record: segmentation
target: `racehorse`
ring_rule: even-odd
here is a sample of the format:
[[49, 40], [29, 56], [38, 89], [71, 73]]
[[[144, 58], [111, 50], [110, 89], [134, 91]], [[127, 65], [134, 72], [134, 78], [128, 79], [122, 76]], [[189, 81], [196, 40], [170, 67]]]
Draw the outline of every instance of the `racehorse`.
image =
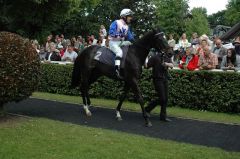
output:
[[[152, 125], [148, 117], [144, 108], [144, 102], [141, 91], [138, 84], [142, 71], [142, 66], [144, 65], [146, 57], [147, 57], [151, 48], [154, 48], [159, 51], [166, 53], [172, 54], [172, 50], [168, 44], [165, 38], [164, 33], [160, 29], [154, 30], [148, 32], [141, 38], [137, 40], [131, 45], [129, 46], [128, 51], [126, 55], [125, 62], [125, 68], [121, 69], [121, 73], [123, 76], [124, 86], [123, 90], [125, 91], [121, 95], [116, 110], [116, 116], [117, 120], [122, 120], [120, 112], [122, 104], [126, 97], [130, 89], [132, 90], [135, 96], [141, 107], [143, 116], [144, 117], [146, 126], [148, 127], [152, 126]], [[79, 55], [75, 61], [72, 74], [72, 81], [71, 86], [74, 87], [80, 86], [81, 93], [84, 106], [83, 107], [87, 116], [91, 116], [91, 111], [90, 113], [89, 107], [91, 103], [89, 96], [89, 86], [97, 80], [101, 76], [106, 76], [113, 79], [118, 80], [118, 78], [115, 73], [114, 65], [107, 65], [98, 61], [93, 58], [97, 55], [97, 51], [102, 47], [94, 45], [96, 46], [91, 46], [83, 50], [81, 54]]]

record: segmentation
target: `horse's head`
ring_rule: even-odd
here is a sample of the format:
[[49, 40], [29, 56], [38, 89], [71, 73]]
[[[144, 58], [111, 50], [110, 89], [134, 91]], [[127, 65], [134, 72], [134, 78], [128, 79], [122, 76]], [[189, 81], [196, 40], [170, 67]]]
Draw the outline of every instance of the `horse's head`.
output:
[[158, 52], [162, 52], [168, 55], [172, 55], [173, 54], [173, 50], [172, 49], [169, 45], [166, 39], [165, 34], [162, 30], [158, 29], [159, 30], [153, 30], [153, 40], [152, 45], [153, 45], [152, 47], [156, 49]]

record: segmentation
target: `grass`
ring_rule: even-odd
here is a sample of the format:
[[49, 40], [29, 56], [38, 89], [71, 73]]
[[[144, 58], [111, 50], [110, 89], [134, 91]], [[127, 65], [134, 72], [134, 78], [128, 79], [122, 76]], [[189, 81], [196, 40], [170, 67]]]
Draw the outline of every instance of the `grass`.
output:
[[[168, 115], [170, 116], [186, 118], [195, 119], [199, 120], [216, 122], [225, 123], [230, 124], [228, 123], [235, 124], [240, 124], [240, 115], [238, 114], [232, 114], [220, 113], [204, 111], [199, 111], [187, 109], [176, 107], [171, 107], [167, 108]], [[33, 93], [32, 97], [37, 98], [51, 100], [65, 102], [70, 103], [81, 104], [81, 98], [76, 96], [69, 96], [56, 94], [44, 93], [40, 92], [37, 92]], [[115, 109], [118, 101], [115, 100], [97, 99], [92, 98], [91, 101], [92, 101], [92, 105], [98, 106]], [[133, 103], [127, 101], [123, 103], [123, 110], [127, 110], [136, 111], [140, 112], [140, 108], [139, 104]], [[159, 107], [152, 112], [155, 113], [159, 114], [160, 109]]]
[[234, 152], [228, 152], [218, 148], [212, 148], [201, 146], [175, 142], [136, 135], [107, 130], [76, 125], [47, 119], [37, 118], [33, 118], [22, 121], [14, 126], [7, 127], [9, 126], [0, 127], [0, 158], [3, 159], [76, 159], [122, 159], [126, 158], [137, 159], [213, 159], [240, 159], [240, 153]]

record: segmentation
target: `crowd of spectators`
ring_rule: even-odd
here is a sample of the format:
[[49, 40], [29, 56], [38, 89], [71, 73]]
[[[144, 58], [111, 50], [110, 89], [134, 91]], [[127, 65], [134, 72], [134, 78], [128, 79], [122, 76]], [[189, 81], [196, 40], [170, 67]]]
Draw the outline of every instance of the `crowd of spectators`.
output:
[[61, 61], [74, 62], [78, 55], [80, 54], [83, 49], [92, 45], [98, 45], [100, 46], [109, 47], [109, 39], [107, 35], [107, 31], [103, 25], [101, 25], [99, 31], [99, 35], [97, 40], [94, 35], [88, 36], [84, 39], [81, 35], [75, 37], [75, 36], [70, 39], [65, 39], [64, 34], [58, 35], [57, 34], [54, 38], [53, 35], [51, 35], [47, 36], [45, 43], [43, 45], [39, 45], [39, 43], [35, 40], [32, 41], [32, 44], [39, 54], [40, 60], [43, 62], [49, 63], [52, 61]]
[[[168, 34], [168, 43], [170, 47], [174, 50], [174, 54], [172, 60], [176, 68], [192, 71], [199, 70], [211, 70], [216, 69], [229, 70], [240, 71], [240, 36], [236, 37], [232, 46], [225, 48], [221, 40], [217, 36], [211, 40], [208, 36], [204, 34], [199, 37], [197, 33], [193, 33], [191, 38], [188, 39], [186, 33], [183, 33], [177, 43], [174, 38], [174, 34]], [[54, 36], [50, 34], [46, 39], [45, 43], [40, 46], [36, 40], [31, 41], [33, 45], [39, 54], [40, 60], [47, 63], [53, 61], [61, 61], [74, 62], [77, 57], [83, 49], [92, 45], [97, 45], [107, 47], [109, 47], [109, 40], [108, 36], [107, 31], [103, 25], [101, 25], [99, 31], [98, 39], [93, 35], [84, 38], [80, 35], [66, 40], [63, 34]]]
[[211, 70], [215, 69], [228, 70], [240, 71], [240, 37], [236, 37], [234, 41], [230, 46], [226, 47], [223, 44], [220, 38], [216, 37], [211, 40], [207, 35], [203, 35], [198, 37], [197, 33], [193, 33], [191, 39], [188, 39], [185, 33], [183, 33], [178, 42], [175, 41], [172, 34], [170, 34], [168, 40], [168, 44], [172, 47], [174, 51], [174, 55], [172, 59], [174, 63], [175, 67], [182, 69], [191, 71], [200, 70]]

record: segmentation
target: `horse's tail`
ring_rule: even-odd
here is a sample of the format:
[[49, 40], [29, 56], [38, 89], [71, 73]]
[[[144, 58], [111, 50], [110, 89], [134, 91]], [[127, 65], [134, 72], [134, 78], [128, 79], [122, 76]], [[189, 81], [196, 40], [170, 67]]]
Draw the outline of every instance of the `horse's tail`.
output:
[[80, 59], [79, 57], [75, 60], [72, 73], [71, 88], [75, 88], [75, 87], [79, 86], [79, 85], [81, 78], [81, 66]]
[[94, 58], [94, 53], [95, 55], [96, 50], [100, 48], [99, 46], [91, 46], [83, 50], [80, 54], [76, 59], [74, 63], [72, 74], [71, 87], [72, 88], [74, 88], [80, 85], [81, 78], [83, 70], [88, 70], [91, 64], [92, 59]]

